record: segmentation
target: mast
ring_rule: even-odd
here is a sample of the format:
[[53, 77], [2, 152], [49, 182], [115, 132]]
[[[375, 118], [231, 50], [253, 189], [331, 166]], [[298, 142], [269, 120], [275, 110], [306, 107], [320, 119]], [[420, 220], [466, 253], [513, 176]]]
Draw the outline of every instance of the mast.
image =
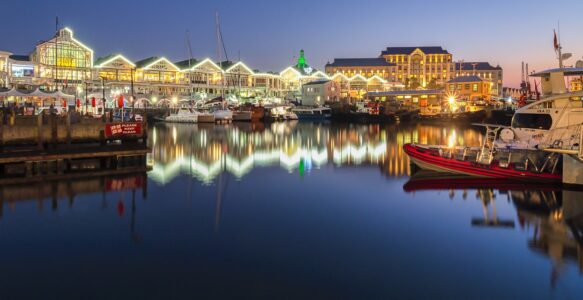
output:
[[188, 29], [187, 31], [186, 29], [186, 36], [187, 50], [189, 55], [188, 64], [188, 73], [189, 87], [191, 95], [191, 100], [194, 96], [193, 85], [193, 81], [191, 77], [192, 76], [191, 67], [191, 63], [193, 59], [193, 57], [192, 48]]
[[54, 78], [55, 88], [57, 92], [58, 90], [58, 84], [57, 80], [58, 76], [57, 77], [58, 69], [58, 44], [59, 28], [58, 30], [59, 23], [59, 19], [57, 15], [55, 21], [56, 21], [55, 26], [56, 24], [55, 31], [55, 45], [54, 64]]

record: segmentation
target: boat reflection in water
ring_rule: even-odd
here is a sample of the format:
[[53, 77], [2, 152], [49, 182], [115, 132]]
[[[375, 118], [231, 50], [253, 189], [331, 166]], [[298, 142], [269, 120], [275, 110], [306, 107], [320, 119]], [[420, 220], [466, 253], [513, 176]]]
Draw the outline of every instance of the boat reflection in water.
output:
[[173, 124], [158, 124], [152, 129], [151, 138], [153, 169], [148, 175], [159, 184], [167, 184], [180, 174], [188, 174], [206, 183], [211, 183], [221, 172], [228, 172], [240, 179], [256, 167], [278, 166], [291, 172], [296, 171], [301, 174], [312, 169], [317, 169], [327, 164], [338, 167], [360, 165], [378, 165], [387, 176], [398, 177], [409, 175], [411, 171], [408, 158], [402, 150], [402, 145], [412, 142], [421, 143], [468, 145], [480, 145], [482, 138], [481, 132], [473, 128], [459, 128], [430, 125], [391, 126], [373, 125], [361, 125], [341, 126], [296, 122], [266, 124], [234, 124], [222, 126], [199, 124], [195, 125]]
[[[550, 278], [551, 287], [555, 288], [566, 266], [570, 264], [576, 266], [580, 274], [583, 274], [583, 191], [577, 190], [565, 190], [556, 185], [550, 185], [515, 183], [499, 179], [490, 179], [467, 177], [456, 175], [449, 176], [428, 171], [420, 171], [413, 175], [409, 181], [403, 186], [404, 191], [410, 193], [422, 191], [449, 191], [450, 200], [454, 198], [456, 193], [461, 193], [464, 200], [471, 198], [470, 194], [475, 194], [476, 199], [482, 203], [483, 218], [474, 218], [470, 221], [472, 226], [498, 228], [505, 229], [517, 227], [522, 231], [527, 232], [529, 236], [527, 244], [529, 249], [550, 259], [552, 263]], [[512, 203], [516, 210], [516, 219], [502, 219], [497, 216], [496, 201], [505, 200]], [[497, 199], [497, 195], [502, 196]]]

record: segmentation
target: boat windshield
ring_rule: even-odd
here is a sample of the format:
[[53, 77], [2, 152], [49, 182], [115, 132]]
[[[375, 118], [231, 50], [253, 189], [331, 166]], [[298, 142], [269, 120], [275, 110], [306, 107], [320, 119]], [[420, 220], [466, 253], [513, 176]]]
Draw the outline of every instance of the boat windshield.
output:
[[523, 128], [536, 129], [549, 130], [552, 125], [552, 117], [547, 114], [534, 114], [516, 113], [512, 121], [512, 128]]

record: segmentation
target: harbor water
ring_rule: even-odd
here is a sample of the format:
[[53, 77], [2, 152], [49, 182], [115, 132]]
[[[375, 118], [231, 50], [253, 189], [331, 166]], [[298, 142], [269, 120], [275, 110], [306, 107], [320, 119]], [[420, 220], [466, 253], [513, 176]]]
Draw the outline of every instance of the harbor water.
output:
[[478, 146], [484, 136], [478, 127], [439, 124], [361, 125], [293, 122], [265, 124], [155, 124], [149, 134], [151, 171], [141, 174], [125, 173], [61, 180], [0, 185], [0, 299], [197, 299], [235, 298], [270, 299], [579, 299], [583, 298], [583, 192], [559, 187], [454, 177], [440, 177], [413, 169], [401, 147], [406, 143]]

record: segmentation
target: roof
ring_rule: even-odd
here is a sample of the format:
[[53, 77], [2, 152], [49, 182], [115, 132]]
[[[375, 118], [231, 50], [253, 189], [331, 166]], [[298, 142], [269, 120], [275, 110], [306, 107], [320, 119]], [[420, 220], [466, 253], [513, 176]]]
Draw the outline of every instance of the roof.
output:
[[226, 70], [233, 66], [237, 62], [229, 61], [223, 61], [215, 63], [222, 68], [224, 70]]
[[388, 96], [409, 95], [424, 95], [441, 94], [444, 92], [441, 90], [397, 90], [399, 91], [395, 91], [373, 92], [368, 92], [367, 95], [370, 96], [374, 97], [381, 96]]
[[456, 68], [460, 68], [461, 66], [461, 70], [474, 70], [474, 65], [476, 70], [501, 70], [503, 69], [499, 66], [494, 67], [487, 62], [463, 62], [459, 63], [456, 63]]
[[448, 83], [456, 83], [473, 82], [479, 82], [483, 81], [479, 76], [473, 75], [469, 75], [471, 76], [460, 76], [450, 80]]
[[304, 84], [303, 86], [313, 85], [324, 84], [330, 82], [330, 80], [314, 80], [316, 81], [312, 81]]
[[556, 73], [563, 72], [564, 77], [565, 76], [579, 76], [583, 75], [583, 68], [557, 68], [553, 69], [550, 69], [539, 72], [530, 75], [528, 76], [535, 77], [546, 77], [550, 76], [551, 73]]
[[336, 58], [333, 63], [326, 64], [326, 67], [348, 67], [369, 66], [394, 66], [397, 64], [387, 62], [385, 59], [381, 58]]
[[141, 68], [147, 66], [152, 63], [161, 58], [157, 57], [158, 56], [152, 56], [154, 57], [149, 57], [135, 62], [135, 64], [137, 68]]
[[107, 61], [107, 60], [111, 59], [116, 56], [118, 55], [116, 54], [109, 54], [109, 55], [97, 58], [96, 60], [95, 58], [94, 65], [96, 65], [97, 66], [102, 64], [102, 63]]
[[387, 47], [386, 50], [385, 50], [381, 52], [381, 56], [386, 55], [408, 55], [412, 53], [417, 49], [418, 49], [425, 53], [426, 54], [449, 54], [449, 52], [441, 47], [442, 46], [423, 46], [421, 47]]
[[200, 62], [196, 59], [187, 59], [177, 62], [173, 63], [180, 69], [183, 70], [189, 68], [191, 68]]
[[10, 55], [9, 58], [16, 61], [26, 61], [26, 62], [30, 61], [30, 57], [27, 55]]

